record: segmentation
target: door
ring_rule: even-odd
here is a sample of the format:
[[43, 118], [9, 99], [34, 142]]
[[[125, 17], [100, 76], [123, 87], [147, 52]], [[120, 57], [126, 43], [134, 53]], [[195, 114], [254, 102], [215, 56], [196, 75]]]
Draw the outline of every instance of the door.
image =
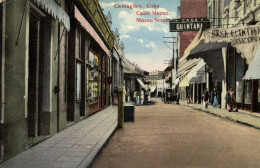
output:
[[38, 17], [34, 14], [30, 12], [29, 31], [29, 53], [28, 74], [28, 136], [30, 137], [34, 137], [38, 135], [39, 124], [38, 122], [39, 106], [38, 102], [39, 94], [39, 52], [40, 25], [40, 21]]
[[253, 83], [252, 90], [252, 100], [251, 98], [252, 102], [252, 111], [255, 111], [253, 112], [257, 111], [258, 105], [258, 80], [253, 80], [252, 85]]

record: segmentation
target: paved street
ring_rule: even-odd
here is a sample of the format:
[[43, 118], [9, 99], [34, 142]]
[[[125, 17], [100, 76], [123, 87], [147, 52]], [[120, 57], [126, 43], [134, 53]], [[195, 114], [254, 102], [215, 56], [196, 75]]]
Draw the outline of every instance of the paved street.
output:
[[102, 153], [94, 165], [95, 168], [127, 168], [148, 167], [191, 168], [246, 168], [244, 167], [256, 168], [260, 168], [260, 131], [256, 129], [229, 121], [228, 120], [213, 116], [203, 112], [194, 110], [190, 108], [182, 106], [170, 104], [164, 104], [158, 99], [155, 105], [149, 106], [140, 106], [136, 107], [135, 119], [135, 123], [125, 123], [125, 128], [117, 131], [116, 133]]

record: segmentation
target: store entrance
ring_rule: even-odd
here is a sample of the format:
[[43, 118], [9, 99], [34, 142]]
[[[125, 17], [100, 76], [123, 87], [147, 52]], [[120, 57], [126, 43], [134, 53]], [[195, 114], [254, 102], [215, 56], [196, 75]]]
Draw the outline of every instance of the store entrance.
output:
[[40, 21], [39, 17], [35, 14], [34, 13], [30, 13], [30, 20], [29, 25], [30, 23], [29, 34], [29, 53], [28, 74], [28, 137], [34, 137], [38, 135], [39, 133], [40, 120], [39, 119], [39, 91], [40, 87], [39, 82], [40, 84], [39, 73], [39, 57], [40, 37]]

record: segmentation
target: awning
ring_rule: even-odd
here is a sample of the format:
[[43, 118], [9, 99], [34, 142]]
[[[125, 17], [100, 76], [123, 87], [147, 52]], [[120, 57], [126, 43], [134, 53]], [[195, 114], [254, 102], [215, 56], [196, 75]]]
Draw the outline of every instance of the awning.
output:
[[95, 30], [85, 18], [80, 12], [76, 6], [74, 6], [75, 10], [75, 17], [86, 31], [90, 34], [93, 39], [94, 37], [94, 39], [99, 45], [108, 56], [110, 56], [110, 52], [108, 48], [106, 46], [103, 41], [99, 36]]
[[185, 78], [180, 82], [179, 87], [184, 87], [189, 86], [189, 82], [190, 82], [188, 78]]
[[215, 42], [205, 43], [206, 38], [205, 33], [205, 32], [200, 31], [185, 51], [185, 55], [181, 58], [180, 62], [186, 60], [184, 59], [190, 60], [202, 58], [204, 61], [208, 66], [213, 74], [214, 80], [217, 81], [221, 81], [225, 79], [224, 60], [223, 61], [222, 49], [223, 47], [227, 47], [227, 43], [223, 42], [217, 43], [219, 42]]
[[187, 59], [188, 56], [204, 52], [213, 50], [220, 49], [224, 47], [227, 47], [227, 43], [223, 42], [218, 43], [214, 42], [209, 43], [205, 43], [205, 31], [204, 33], [201, 29], [187, 48], [184, 53], [184, 55], [182, 58], [181, 56], [180, 63], [183, 59]]
[[201, 59], [196, 66], [193, 67], [187, 75], [181, 82], [179, 86], [182, 87], [190, 86], [188, 85], [191, 83], [204, 83], [206, 82], [205, 75], [205, 65], [206, 63]]
[[209, 29], [204, 31], [205, 37], [205, 43], [223, 43], [223, 42], [227, 43], [231, 43], [231, 45], [235, 48], [236, 48], [238, 53], [241, 53], [241, 57], [245, 58], [248, 64], [250, 65], [257, 51], [258, 47], [260, 44], [260, 32], [259, 34], [260, 29], [260, 25], [246, 25], [246, 26], [227, 28], [215, 28]]
[[196, 59], [186, 60], [187, 59], [183, 60], [183, 61], [179, 63], [178, 70], [179, 77], [180, 76], [184, 75], [190, 71], [192, 67], [196, 66], [197, 64], [200, 60], [201, 59]]
[[53, 0], [34, 0], [35, 3], [44, 10], [48, 13], [54, 17], [54, 18], [59, 20], [59, 22], [63, 23], [63, 24], [69, 32], [70, 30], [70, 19], [66, 12]]
[[253, 60], [251, 65], [250, 65], [248, 70], [247, 70], [246, 74], [243, 79], [248, 80], [253, 80], [258, 79], [256, 80], [260, 79], [260, 48], [259, 46], [256, 54]]
[[141, 87], [145, 89], [146, 88], [143, 82], [139, 79], [137, 79], [137, 80]]
[[205, 71], [205, 67], [203, 67], [197, 71], [197, 75], [194, 77], [190, 79], [190, 84], [202, 83], [206, 83], [206, 76], [204, 75], [206, 75]]
[[202, 59], [196, 66], [192, 68], [192, 69], [187, 75], [187, 77], [189, 80], [196, 77], [198, 73], [198, 72], [201, 68], [205, 67], [205, 63]]
[[156, 90], [156, 86], [152, 86], [151, 85], [150, 90], [151, 93], [155, 91]]
[[118, 63], [119, 61], [119, 55], [115, 49], [113, 51], [113, 56], [117, 61]]
[[126, 68], [125, 67], [125, 63], [122, 59], [121, 62], [122, 67]]

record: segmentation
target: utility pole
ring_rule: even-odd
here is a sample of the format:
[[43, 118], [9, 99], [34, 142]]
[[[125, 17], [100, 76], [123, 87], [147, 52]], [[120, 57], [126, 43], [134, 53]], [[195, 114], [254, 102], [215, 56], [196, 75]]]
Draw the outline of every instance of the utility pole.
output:
[[[172, 42], [167, 42], [163, 41], [167, 46], [167, 47], [171, 49], [173, 53], [172, 58], [172, 64], [173, 68], [171, 69], [176, 69], [176, 73], [177, 71], [177, 61], [176, 63], [177, 58], [176, 57], [176, 61], [174, 57], [175, 49], [174, 51], [175, 45], [174, 45], [176, 42], [178, 47], [178, 39], [177, 37], [162, 37], [165, 38], [169, 38], [173, 39], [173, 40]], [[171, 70], [171, 75], [172, 73], [171, 77], [172, 75], [171, 83], [170, 85], [172, 89], [173, 81], [174, 83], [173, 78], [173, 70]], [[167, 44], [168, 43], [172, 43], [172, 48]], [[176, 48], [176, 54], [178, 55], [177, 51], [178, 51]], [[175, 38], [176, 40], [177, 38], [177, 41], [174, 41]], [[176, 75], [177, 77], [177, 74]]]

